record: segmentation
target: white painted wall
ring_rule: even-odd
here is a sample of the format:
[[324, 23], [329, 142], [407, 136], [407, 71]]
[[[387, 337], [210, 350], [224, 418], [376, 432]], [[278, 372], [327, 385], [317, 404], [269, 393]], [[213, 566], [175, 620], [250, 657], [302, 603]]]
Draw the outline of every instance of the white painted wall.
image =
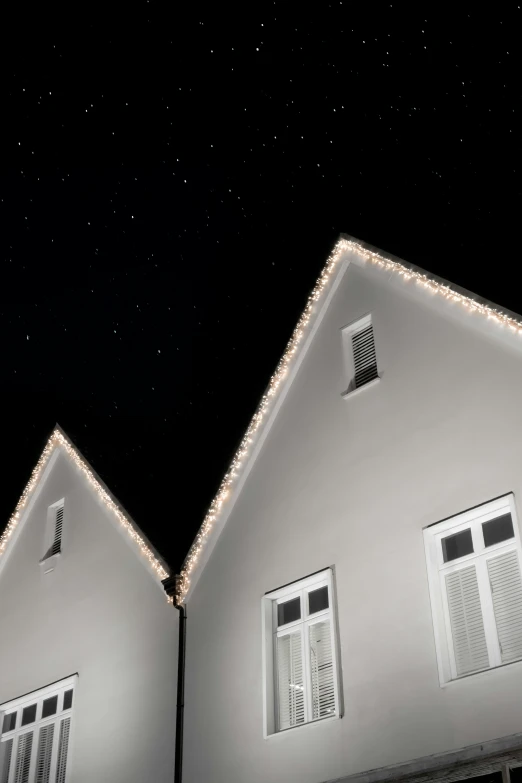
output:
[[[69, 460], [61, 452], [0, 575], [0, 704], [77, 672], [79, 676], [73, 713], [72, 744], [68, 783], [169, 783], [173, 780], [176, 690], [178, 616], [153, 575], [149, 572], [107, 511]], [[44, 575], [38, 563], [42, 555], [47, 506], [65, 496], [65, 516], [62, 553], [54, 573]]]
[[[522, 339], [505, 340], [498, 328], [399, 279], [391, 280], [382, 270], [350, 265], [204, 571], [188, 602], [184, 783], [317, 783], [522, 731], [522, 664], [515, 664], [439, 687], [422, 530], [427, 525], [513, 490], [522, 518]], [[263, 739], [262, 684], [261, 599], [264, 593], [328, 566], [334, 566], [337, 586], [344, 718], [320, 722]], [[371, 311], [382, 382], [349, 399], [340, 397], [348, 384], [343, 369], [341, 327]]]

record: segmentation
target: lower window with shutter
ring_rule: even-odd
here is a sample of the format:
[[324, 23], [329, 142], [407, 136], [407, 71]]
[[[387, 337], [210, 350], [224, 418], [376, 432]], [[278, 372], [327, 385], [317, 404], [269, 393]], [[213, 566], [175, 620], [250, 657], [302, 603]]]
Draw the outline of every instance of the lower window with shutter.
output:
[[0, 706], [0, 783], [67, 783], [68, 777], [67, 763], [74, 690], [77, 678], [73, 676]]
[[514, 498], [511, 494], [429, 527], [424, 532], [435, 637], [441, 684], [522, 659], [522, 598], [521, 543]]
[[332, 569], [327, 569], [283, 588], [269, 593], [263, 598], [264, 677], [265, 735], [267, 736], [311, 722], [340, 716], [340, 692], [335, 631]]

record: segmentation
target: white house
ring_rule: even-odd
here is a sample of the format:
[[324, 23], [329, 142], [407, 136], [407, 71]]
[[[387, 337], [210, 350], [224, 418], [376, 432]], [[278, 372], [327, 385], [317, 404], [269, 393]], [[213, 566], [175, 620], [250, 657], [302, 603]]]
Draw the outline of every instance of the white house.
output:
[[522, 764], [522, 581], [521, 577], [522, 469], [522, 318], [349, 237], [342, 237], [328, 260], [177, 579], [60, 429], [53, 432], [0, 541], [0, 783], [167, 783], [236, 783], [356, 783], [458, 781], [487, 776], [514, 783]]
[[163, 588], [162, 581], [169, 576], [166, 565], [60, 429], [54, 430], [0, 542], [0, 783], [172, 783], [174, 767], [178, 617]]
[[[177, 600], [187, 611], [183, 783], [322, 783], [326, 781], [459, 780], [497, 772], [508, 783], [510, 771], [522, 764], [522, 585], [520, 572], [522, 508], [522, 318], [348, 237], [341, 238], [328, 262], [188, 556], [179, 580]], [[61, 676], [81, 667], [71, 663], [60, 668]], [[9, 690], [13, 697], [24, 687], [18, 683]], [[78, 726], [85, 720], [78, 703]]]

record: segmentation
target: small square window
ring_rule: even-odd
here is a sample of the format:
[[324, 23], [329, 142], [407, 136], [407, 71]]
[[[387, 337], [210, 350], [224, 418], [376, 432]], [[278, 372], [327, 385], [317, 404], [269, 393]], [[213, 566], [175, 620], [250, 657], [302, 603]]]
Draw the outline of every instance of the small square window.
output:
[[278, 604], [277, 609], [277, 621], [279, 627], [301, 619], [300, 596], [286, 602]]
[[64, 694], [63, 706], [63, 710], [67, 710], [71, 708], [72, 707], [73, 693], [73, 689], [66, 691]]
[[56, 695], [43, 701], [42, 715], [42, 719], [56, 714], [57, 710], [58, 696]]
[[16, 723], [17, 712], [16, 711], [9, 714], [4, 715], [2, 733], [5, 733], [14, 730]]
[[514, 532], [511, 514], [505, 514], [492, 520], [482, 524], [482, 528], [484, 537], [484, 543], [486, 547], [488, 547], [514, 537]]
[[329, 605], [328, 598], [328, 585], [323, 586], [323, 587], [310, 591], [308, 595], [309, 609], [309, 614], [313, 614], [328, 609]]
[[442, 539], [441, 541], [443, 554], [443, 559], [445, 563], [462, 557], [469, 554], [473, 553], [473, 545], [471, 529], [468, 529]]
[[37, 704], [34, 704], [24, 708], [22, 712], [22, 718], [21, 725], [24, 726], [32, 723], [35, 721], [36, 717]]

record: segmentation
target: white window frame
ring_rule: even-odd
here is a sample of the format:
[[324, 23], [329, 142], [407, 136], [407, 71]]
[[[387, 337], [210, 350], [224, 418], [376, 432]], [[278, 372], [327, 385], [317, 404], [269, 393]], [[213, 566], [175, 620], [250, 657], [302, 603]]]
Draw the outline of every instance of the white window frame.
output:
[[[62, 498], [55, 502], [48, 507], [45, 531], [43, 553], [40, 563], [44, 573], [49, 573], [54, 570], [59, 560], [63, 550], [63, 546], [66, 517], [65, 498]], [[63, 510], [61, 541], [60, 551], [55, 554], [49, 554], [54, 541], [56, 526], [56, 513], [60, 506]]]
[[345, 367], [346, 377], [345, 386], [346, 390], [342, 394], [342, 398], [351, 397], [376, 384], [381, 380], [381, 376], [377, 360], [377, 347], [375, 337], [375, 330], [373, 327], [373, 334], [378, 376], [361, 386], [355, 386], [355, 369], [352, 338], [354, 334], [361, 331], [367, 327], [374, 324], [371, 313], [368, 313], [340, 329], [341, 331], [343, 347], [343, 352], [345, 359]]
[[[425, 528], [423, 532], [424, 539], [439, 677], [441, 687], [472, 677], [480, 676], [501, 666], [510, 666], [519, 661], [502, 664], [486, 561], [500, 552], [516, 551], [522, 568], [522, 550], [520, 532], [514, 497], [511, 493]], [[444, 581], [447, 574], [460, 570], [466, 563], [475, 564], [479, 592], [483, 614], [483, 621], [490, 666], [480, 671], [458, 676], [456, 667], [447, 599]], [[482, 531], [482, 524], [510, 512], [513, 525], [514, 537], [486, 548]], [[442, 539], [467, 529], [471, 530], [474, 553], [443, 563]]]
[[[60, 728], [62, 720], [70, 718], [69, 736], [68, 740], [66, 770], [64, 783], [70, 780], [73, 721], [72, 715], [75, 706], [78, 675], [73, 675], [67, 678], [0, 705], [0, 745], [12, 739], [13, 743], [8, 783], [12, 783], [15, 779], [16, 756], [19, 737], [33, 731], [33, 737], [28, 782], [34, 783], [36, 772], [36, 766], [40, 729], [54, 723], [55, 727], [49, 779], [50, 783], [54, 783], [56, 776], [60, 735]], [[54, 715], [42, 718], [43, 702], [50, 697], [58, 695], [58, 709]], [[37, 704], [35, 721], [24, 726], [21, 725], [23, 708]], [[4, 716], [15, 711], [17, 714], [15, 728], [2, 734]], [[63, 708], [63, 696], [68, 690], [73, 690], [72, 705], [70, 709], [59, 709], [60, 704]]]
[[[336, 603], [332, 568], [328, 568], [303, 579], [266, 594], [262, 600], [263, 675], [263, 694], [264, 738], [285, 734], [308, 725], [333, 720], [342, 716], [341, 705], [341, 684], [339, 661]], [[278, 728], [278, 690], [276, 668], [275, 664], [277, 639], [293, 629], [301, 629], [303, 644], [305, 695], [305, 722], [292, 727], [283, 729]], [[312, 719], [312, 693], [309, 655], [305, 652], [309, 649], [309, 632], [310, 626], [326, 618], [330, 620], [335, 701], [335, 710], [331, 715]], [[299, 596], [301, 600], [301, 619], [277, 627], [277, 609], [278, 605]], [[308, 613], [307, 593], [324, 586], [328, 586], [328, 608], [312, 614]]]

